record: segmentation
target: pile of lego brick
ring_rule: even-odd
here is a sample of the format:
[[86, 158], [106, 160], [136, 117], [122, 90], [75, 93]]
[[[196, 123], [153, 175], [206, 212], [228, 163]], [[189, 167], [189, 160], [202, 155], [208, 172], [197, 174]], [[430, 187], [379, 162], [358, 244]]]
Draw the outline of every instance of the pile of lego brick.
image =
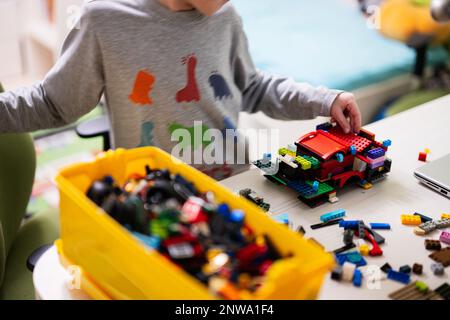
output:
[[263, 282], [267, 271], [274, 261], [283, 258], [267, 235], [255, 234], [245, 222], [245, 214], [240, 210], [231, 210], [227, 204], [216, 203], [212, 192], [202, 193], [197, 190], [194, 185], [179, 175], [174, 175], [166, 170], [151, 170], [148, 166], [146, 176], [132, 175], [123, 186], [118, 186], [112, 177], [108, 176], [93, 183], [87, 193], [88, 197], [147, 246], [154, 249], [203, 283], [207, 285], [212, 293], [219, 297], [227, 299], [239, 299], [257, 290]]

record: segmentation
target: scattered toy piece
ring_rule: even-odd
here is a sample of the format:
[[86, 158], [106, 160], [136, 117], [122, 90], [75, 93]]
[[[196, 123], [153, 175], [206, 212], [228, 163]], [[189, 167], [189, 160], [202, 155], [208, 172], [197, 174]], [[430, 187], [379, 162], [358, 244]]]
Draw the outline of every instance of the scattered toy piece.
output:
[[403, 225], [412, 225], [417, 226], [421, 224], [421, 219], [419, 216], [409, 215], [401, 215], [401, 221]]
[[331, 273], [331, 279], [338, 281], [341, 281], [342, 279], [343, 273], [343, 269], [341, 265], [339, 265], [335, 267]]
[[356, 269], [356, 265], [349, 262], [344, 262], [344, 264], [342, 266], [343, 273], [342, 276], [342, 280], [350, 282], [351, 281], [352, 281], [354, 273]]
[[343, 241], [345, 245], [349, 245], [349, 244], [353, 243], [354, 231], [350, 229], [348, 229], [344, 231]]
[[448, 247], [446, 248], [435, 252], [429, 255], [429, 257], [435, 261], [440, 263], [445, 267], [449, 266], [450, 264], [450, 247]]
[[434, 292], [438, 293], [444, 300], [450, 300], [450, 285], [447, 283], [445, 283], [443, 284], [434, 290]]
[[336, 259], [339, 264], [342, 265], [346, 262], [349, 262], [354, 264], [358, 267], [364, 266], [368, 264], [367, 263], [366, 260], [362, 257], [360, 253], [356, 251], [353, 251], [348, 253], [336, 254]]
[[399, 268], [399, 272], [406, 273], [406, 274], [410, 274], [411, 272], [412, 271], [410, 266], [409, 265], [405, 265]]
[[341, 209], [338, 210], [324, 214], [325, 215], [320, 216], [320, 220], [323, 222], [327, 222], [331, 220], [333, 220], [344, 217], [345, 215], [345, 210]]
[[441, 242], [448, 244], [450, 244], [450, 233], [448, 232], [443, 231], [440, 236], [440, 238], [439, 238]]
[[421, 264], [416, 263], [413, 265], [412, 272], [417, 275], [421, 275], [423, 272], [423, 265]]
[[362, 274], [360, 270], [356, 269], [354, 272], [353, 279], [353, 285], [356, 287], [361, 287], [362, 283]]
[[441, 245], [440, 241], [437, 240], [427, 239], [423, 242], [425, 243], [425, 248], [428, 250], [441, 250]]
[[391, 269], [392, 271], [392, 268], [389, 263], [385, 263], [380, 269], [385, 273], [387, 274]]
[[427, 154], [424, 152], [419, 152], [418, 160], [424, 162], [428, 161], [427, 160]]
[[431, 266], [431, 270], [433, 271], [434, 275], [438, 276], [442, 276], [444, 273], [444, 267], [442, 263], [433, 263]]
[[326, 222], [315, 224], [310, 226], [313, 230], [321, 228], [338, 224], [344, 219], [340, 218], [339, 219], [331, 220]]
[[370, 252], [369, 246], [366, 244], [364, 244], [360, 246], [359, 249], [360, 254], [364, 256], [368, 256], [369, 254], [369, 250]]
[[425, 223], [420, 224], [419, 226], [414, 229], [414, 233], [418, 235], [424, 235], [429, 233], [437, 229], [443, 229], [449, 227], [450, 227], [450, 219], [444, 218], [443, 219], [435, 221], [429, 221]]
[[386, 223], [370, 223], [370, 228], [376, 230], [390, 230], [391, 228], [390, 224]]
[[415, 213], [414, 214], [414, 215], [419, 216], [421, 218], [421, 222], [423, 223], [428, 222], [433, 220], [433, 219], [417, 212]]
[[388, 271], [387, 275], [388, 279], [389, 279], [400, 282], [406, 284], [408, 284], [410, 281], [410, 275], [405, 273], [399, 272], [392, 269]]
[[441, 295], [437, 292], [429, 290], [428, 285], [420, 281], [416, 281], [404, 287], [389, 294], [389, 298], [396, 300], [441, 300]]
[[442, 219], [450, 219], [450, 214], [442, 213], [441, 218]]
[[352, 249], [356, 247], [357, 246], [353, 243], [352, 243], [348, 245], [346, 245], [333, 251], [334, 254], [339, 254]]
[[270, 204], [264, 202], [264, 198], [258, 195], [256, 192], [249, 188], [247, 188], [239, 191], [239, 195], [247, 199], [252, 202], [258, 206], [263, 210], [267, 212], [270, 208]]

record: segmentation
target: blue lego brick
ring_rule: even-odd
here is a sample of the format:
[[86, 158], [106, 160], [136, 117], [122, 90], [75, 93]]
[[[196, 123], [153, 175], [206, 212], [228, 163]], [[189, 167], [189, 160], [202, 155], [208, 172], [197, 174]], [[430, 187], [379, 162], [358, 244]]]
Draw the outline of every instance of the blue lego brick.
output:
[[371, 159], [376, 159], [385, 156], [386, 153], [384, 149], [382, 148], [378, 148], [370, 150], [369, 150], [367, 154], [367, 157]]
[[346, 253], [336, 254], [336, 259], [339, 265], [343, 265], [346, 262], [352, 263], [359, 267], [367, 265], [366, 261], [360, 253], [356, 251]]
[[316, 192], [313, 187], [309, 185], [304, 182], [299, 182], [291, 181], [287, 183], [287, 186], [299, 193], [300, 196], [306, 197], [310, 196], [316, 193]]
[[378, 230], [376, 229], [383, 230], [390, 230], [391, 228], [390, 224], [386, 223], [370, 223], [370, 225], [371, 229]]
[[337, 153], [336, 156], [336, 160], [340, 163], [342, 163], [344, 160], [344, 155], [341, 153]]
[[335, 219], [340, 218], [345, 216], [345, 210], [341, 209], [339, 209], [325, 214], [319, 217], [322, 222], [326, 222]]
[[351, 155], [356, 155], [357, 151], [357, 150], [356, 146], [352, 145], [351, 147], [350, 145], [349, 151]]
[[356, 287], [361, 287], [362, 283], [362, 272], [360, 270], [356, 269], [354, 272], [353, 279], [353, 285]]
[[318, 181], [314, 181], [312, 187], [315, 192], [317, 192], [319, 189], [319, 183]]
[[343, 220], [339, 222], [339, 227], [346, 229], [352, 229], [356, 230], [360, 227], [359, 226], [360, 221], [358, 220]]
[[410, 280], [410, 275], [408, 274], [396, 271], [395, 271], [391, 269], [388, 272], [387, 278], [392, 280], [400, 282], [404, 284], [409, 284]]
[[386, 148], [391, 146], [392, 145], [392, 141], [388, 139], [386, 140], [384, 140], [382, 144], [384, 148], [385, 146]]

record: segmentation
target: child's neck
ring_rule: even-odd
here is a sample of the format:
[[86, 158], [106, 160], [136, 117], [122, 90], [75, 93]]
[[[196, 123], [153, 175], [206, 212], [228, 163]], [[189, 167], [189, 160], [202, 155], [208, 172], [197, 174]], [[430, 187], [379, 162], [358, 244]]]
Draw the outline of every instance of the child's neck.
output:
[[173, 11], [189, 11], [195, 9], [187, 0], [158, 0], [159, 2], [170, 10]]

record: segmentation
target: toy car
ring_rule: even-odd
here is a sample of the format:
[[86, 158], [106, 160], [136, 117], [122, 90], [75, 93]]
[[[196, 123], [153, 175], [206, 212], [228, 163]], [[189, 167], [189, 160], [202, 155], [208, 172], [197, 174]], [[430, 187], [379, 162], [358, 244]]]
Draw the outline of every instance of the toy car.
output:
[[384, 178], [391, 169], [391, 160], [385, 156], [391, 143], [390, 139], [381, 142], [375, 141], [375, 135], [367, 130], [361, 129], [359, 134], [350, 133], [346, 134], [338, 127], [328, 123], [317, 125], [316, 131], [307, 134], [298, 139], [295, 144], [279, 150], [274, 163], [270, 154], [265, 154], [262, 159], [254, 161], [253, 164], [264, 172], [266, 178], [275, 183], [284, 185], [294, 190], [299, 194], [298, 198], [311, 207], [317, 206], [327, 201], [333, 202], [338, 201], [337, 190], [350, 183], [355, 182], [365, 189], [371, 188], [373, 183]]

